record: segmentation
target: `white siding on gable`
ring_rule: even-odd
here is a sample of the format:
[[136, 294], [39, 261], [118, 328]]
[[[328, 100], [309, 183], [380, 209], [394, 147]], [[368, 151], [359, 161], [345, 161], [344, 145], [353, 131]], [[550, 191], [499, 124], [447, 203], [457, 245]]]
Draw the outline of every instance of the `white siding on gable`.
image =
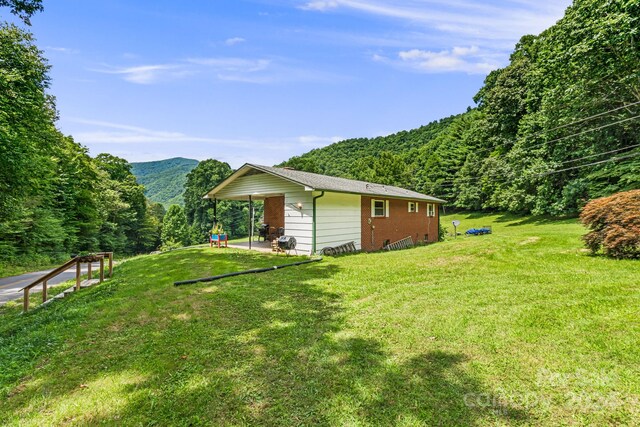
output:
[[[313, 194], [309, 191], [298, 190], [298, 191], [289, 192], [285, 193], [285, 204], [284, 208], [285, 224], [285, 234], [296, 238], [297, 245], [296, 249], [299, 254], [303, 254], [310, 255], [312, 250], [312, 236], [313, 214]], [[302, 209], [297, 209], [298, 203], [302, 204]]]
[[325, 195], [317, 200], [316, 209], [316, 250], [319, 251], [325, 247], [331, 246], [335, 246], [353, 241], [355, 242], [357, 249], [361, 249], [361, 195], [325, 192]]
[[269, 174], [263, 173], [239, 177], [219, 191], [215, 197], [219, 199], [240, 198], [246, 199], [248, 195], [252, 195], [256, 194], [263, 195], [283, 194], [287, 192], [291, 192], [302, 191], [304, 187], [302, 186]]

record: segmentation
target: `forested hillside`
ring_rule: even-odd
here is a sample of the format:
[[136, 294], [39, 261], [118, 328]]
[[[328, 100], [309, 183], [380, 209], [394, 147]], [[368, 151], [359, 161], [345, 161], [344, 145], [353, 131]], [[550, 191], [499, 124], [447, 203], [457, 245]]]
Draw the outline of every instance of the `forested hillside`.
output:
[[[151, 251], [159, 245], [160, 228], [163, 212], [162, 206], [149, 203], [144, 197], [143, 188], [135, 179], [126, 160], [107, 154], [101, 154], [93, 158], [88, 155], [87, 149], [61, 133], [56, 127], [57, 114], [54, 97], [47, 92], [50, 85], [49, 65], [29, 32], [15, 25], [0, 23], [0, 274], [5, 265], [36, 265], [61, 260], [73, 253], [95, 251], [116, 251], [120, 253], [138, 253]], [[38, 10], [39, 1], [12, 3], [15, 12], [27, 21], [30, 14]]]
[[[130, 164], [124, 159], [104, 153], [91, 158], [87, 149], [57, 129], [57, 112], [54, 97], [48, 92], [51, 82], [49, 75], [50, 66], [30, 33], [17, 25], [0, 22], [0, 190], [0, 276], [4, 275], [7, 268], [39, 266], [64, 260], [71, 254], [114, 250], [118, 255], [143, 253], [155, 250], [204, 242], [214, 220], [210, 204], [204, 203], [200, 197], [231, 171], [229, 165], [211, 160], [203, 163], [201, 168], [190, 174], [200, 164], [196, 160], [177, 158], [154, 162]], [[247, 233], [248, 211], [242, 203], [220, 203], [218, 215], [231, 236], [240, 236]], [[24, 2], [0, 3], [0, 7], [10, 5], [28, 26], [28, 17], [41, 9], [39, 0]], [[184, 205], [185, 186], [188, 190], [186, 215], [180, 206], [173, 206], [168, 216], [163, 205]]]
[[463, 114], [411, 131], [373, 139], [348, 140], [293, 158], [282, 164], [300, 169], [409, 187], [448, 200], [450, 205], [464, 209], [503, 210], [541, 214], [574, 214], [591, 198], [640, 187], [640, 2], [624, 0], [607, 1], [591, 0], [576, 0], [559, 22], [537, 36], [523, 36], [511, 56], [509, 66], [490, 73], [474, 99], [478, 107]]
[[145, 187], [145, 194], [147, 198], [153, 202], [160, 203], [166, 208], [173, 204], [184, 206], [183, 195], [187, 174], [199, 164], [197, 160], [182, 158], [179, 157], [158, 161], [131, 163], [132, 167], [132, 172], [136, 177], [138, 182]]
[[301, 156], [296, 156], [281, 164], [301, 170], [344, 177], [353, 177], [362, 168], [354, 166], [354, 160], [371, 157], [378, 157], [384, 152], [397, 155], [405, 155], [423, 146], [434, 138], [451, 124], [455, 117], [449, 117], [441, 120], [432, 122], [417, 129], [399, 132], [388, 136], [372, 138], [354, 138], [335, 143], [323, 148], [315, 149]]

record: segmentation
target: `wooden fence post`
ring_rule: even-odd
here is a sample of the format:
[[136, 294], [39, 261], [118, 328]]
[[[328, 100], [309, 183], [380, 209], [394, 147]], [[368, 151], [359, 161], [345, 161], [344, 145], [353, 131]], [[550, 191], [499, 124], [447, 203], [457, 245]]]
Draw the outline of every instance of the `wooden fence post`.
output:
[[79, 260], [76, 263], [76, 290], [78, 290], [80, 289], [81, 279], [81, 264]]
[[25, 288], [24, 291], [23, 308], [23, 312], [27, 312], [29, 308], [29, 293], [30, 289], [29, 288]]
[[90, 280], [92, 279], [92, 263], [90, 260], [87, 264], [88, 272], [87, 279]]
[[104, 257], [103, 255], [100, 259], [100, 282], [101, 284], [104, 280]]
[[47, 301], [47, 280], [43, 281], [43, 303]]
[[113, 266], [113, 252], [109, 252], [108, 256], [109, 258], [109, 278], [113, 277], [112, 276]]

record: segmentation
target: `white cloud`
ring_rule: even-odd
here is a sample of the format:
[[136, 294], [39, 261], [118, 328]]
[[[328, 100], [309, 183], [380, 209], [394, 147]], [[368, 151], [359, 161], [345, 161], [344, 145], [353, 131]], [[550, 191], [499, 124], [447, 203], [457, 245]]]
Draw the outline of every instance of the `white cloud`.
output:
[[376, 54], [372, 58], [374, 61], [386, 63], [400, 67], [407, 67], [416, 71], [433, 73], [450, 72], [463, 72], [471, 74], [484, 74], [500, 66], [495, 60], [493, 55], [483, 52], [476, 46], [468, 47], [454, 47], [450, 50], [432, 51], [414, 49], [398, 52], [398, 61]]
[[217, 70], [249, 73], [254, 72], [262, 71], [268, 68], [272, 60], [264, 59], [250, 59], [227, 57], [214, 57], [212, 58], [191, 58], [187, 60], [188, 63], [198, 65], [209, 67]]
[[229, 82], [247, 83], [254, 84], [267, 84], [275, 82], [273, 78], [269, 76], [251, 75], [236, 74], [226, 73], [218, 73], [215, 77], [219, 80]]
[[300, 5], [300, 9], [307, 10], [324, 11], [330, 9], [334, 9], [341, 5], [337, 0], [314, 0], [316, 1], [311, 1], [301, 6]]
[[272, 137], [258, 140], [249, 138], [217, 138], [189, 135], [181, 132], [161, 130], [154, 130], [138, 126], [110, 122], [106, 121], [77, 118], [65, 118], [65, 122], [80, 125], [84, 129], [73, 133], [75, 139], [84, 144], [132, 144], [155, 143], [205, 143], [240, 148], [256, 149], [261, 148], [279, 149], [287, 147], [302, 145], [316, 147], [327, 145], [345, 139], [339, 136], [327, 137], [309, 135], [294, 137], [278, 138]]
[[154, 64], [152, 65], [143, 65], [127, 67], [113, 67], [107, 66], [100, 69], [92, 69], [91, 71], [108, 74], [122, 75], [123, 79], [129, 82], [139, 84], [150, 84], [182, 78], [194, 73], [182, 64]]
[[75, 139], [84, 144], [137, 144], [180, 143], [207, 143], [209, 144], [243, 148], [252, 148], [255, 146], [251, 140], [215, 138], [190, 135], [181, 132], [161, 130], [154, 130], [132, 125], [122, 124], [98, 120], [94, 120], [78, 118], [67, 118], [66, 121], [84, 126], [85, 130], [78, 131], [73, 133]]
[[322, 11], [344, 9], [378, 16], [406, 21], [442, 31], [490, 39], [508, 38], [517, 40], [520, 36], [529, 33], [538, 33], [552, 24], [561, 17], [565, 8], [570, 4], [570, 0], [563, 0], [551, 2], [533, 2], [517, 0], [507, 0], [499, 7], [486, 4], [486, 2], [466, 0], [317, 0], [304, 3], [298, 8], [311, 11]]
[[63, 117], [62, 122], [67, 132], [71, 133], [76, 141], [88, 147], [93, 155], [102, 152], [109, 152], [132, 161], [147, 161], [178, 156], [200, 159], [213, 158], [228, 162], [235, 168], [247, 162], [270, 165], [275, 164], [313, 148], [318, 148], [345, 139], [339, 136], [327, 137], [312, 135], [277, 137], [272, 136], [231, 138], [192, 135], [177, 131], [150, 129], [140, 126], [74, 117]]
[[123, 67], [116, 67], [107, 65], [91, 70], [99, 73], [119, 75], [126, 81], [137, 84], [152, 84], [176, 80], [196, 75], [221, 81], [261, 84], [301, 82], [332, 82], [344, 80], [344, 76], [334, 74], [315, 69], [309, 69], [282, 58], [272, 59], [264, 58], [210, 57], [187, 58], [173, 63], [142, 65]]
[[75, 54], [79, 53], [79, 50], [71, 48], [65, 47], [60, 47], [48, 46], [44, 48], [48, 51], [57, 52], [67, 54]]
[[464, 56], [477, 53], [480, 49], [476, 46], [466, 47], [459, 47], [455, 46], [452, 50], [451, 54], [458, 56]]
[[[335, 13], [339, 12], [374, 16], [387, 20], [400, 22], [402, 28], [391, 33], [364, 34], [326, 32], [324, 39], [333, 40], [338, 43], [354, 43], [372, 47], [378, 52], [372, 55], [374, 61], [396, 65], [401, 62], [406, 68], [430, 72], [443, 72], [460, 71], [470, 73], [484, 73], [507, 63], [509, 54], [520, 37], [526, 34], [537, 34], [550, 26], [560, 18], [571, 0], [558, 0], [549, 2], [530, 0], [504, 0], [499, 7], [480, 0], [315, 0], [299, 3], [298, 9]], [[393, 47], [403, 49], [399, 54], [400, 61], [393, 59], [397, 53], [382, 52], [381, 49]]]
[[232, 37], [234, 38], [229, 38], [225, 40], [225, 44], [228, 46], [233, 46], [242, 43], [246, 41], [244, 38], [238, 37]]

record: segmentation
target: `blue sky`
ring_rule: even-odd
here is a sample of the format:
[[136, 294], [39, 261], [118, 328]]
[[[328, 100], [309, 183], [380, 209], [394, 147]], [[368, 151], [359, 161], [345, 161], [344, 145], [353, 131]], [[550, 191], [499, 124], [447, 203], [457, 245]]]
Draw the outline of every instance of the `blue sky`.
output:
[[216, 158], [237, 167], [246, 162], [271, 164], [345, 138], [378, 136], [413, 128], [467, 109], [489, 70], [504, 66], [520, 35], [538, 33], [560, 19], [569, 0], [216, 0], [204, 1], [44, 0], [45, 11], [32, 18], [32, 30], [52, 67], [52, 92], [57, 98], [61, 130], [89, 148], [92, 156], [105, 151], [133, 161], [147, 161], [179, 156], [199, 159]]

